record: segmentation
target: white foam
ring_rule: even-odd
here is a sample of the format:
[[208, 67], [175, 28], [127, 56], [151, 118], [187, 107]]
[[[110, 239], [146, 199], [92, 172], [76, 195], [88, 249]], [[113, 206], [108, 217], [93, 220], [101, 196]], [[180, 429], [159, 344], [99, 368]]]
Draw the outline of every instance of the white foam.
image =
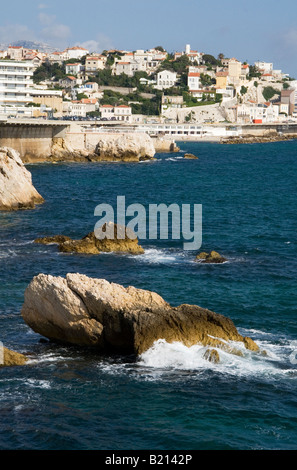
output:
[[182, 250], [173, 251], [166, 249], [147, 248], [149, 249], [145, 249], [145, 254], [135, 257], [134, 256], [135, 260], [151, 264], [156, 264], [160, 263], [165, 264], [169, 264], [183, 262], [193, 262], [192, 258], [187, 258], [186, 252]]
[[45, 380], [27, 379], [26, 384], [33, 388], [50, 389], [51, 387], [50, 382]]
[[217, 364], [210, 362], [203, 357], [205, 352], [209, 348], [198, 345], [188, 347], [183, 344], [178, 342], [168, 343], [164, 340], [157, 340], [151, 348], [142, 354], [139, 358], [138, 364], [141, 366], [156, 372], [160, 375], [169, 371], [183, 371], [201, 372], [209, 370], [213, 370], [222, 374], [241, 377], [254, 376], [272, 378], [283, 376], [296, 375], [297, 371], [290, 362], [290, 355], [294, 354], [294, 345], [288, 342], [284, 345], [274, 344], [265, 340], [257, 342], [261, 350], [267, 353], [264, 354], [247, 350], [242, 343], [234, 342], [230, 344], [241, 352], [242, 356], [231, 354], [218, 348], [211, 348], [218, 351], [221, 361]]
[[177, 260], [176, 256], [172, 254], [168, 254], [168, 253], [162, 250], [154, 249], [147, 249], [142, 257], [142, 261], [146, 261], [150, 263], [171, 262], [173, 262]]
[[166, 161], [171, 161], [184, 160], [184, 157], [180, 156], [175, 156], [177, 157], [173, 157], [165, 158]]

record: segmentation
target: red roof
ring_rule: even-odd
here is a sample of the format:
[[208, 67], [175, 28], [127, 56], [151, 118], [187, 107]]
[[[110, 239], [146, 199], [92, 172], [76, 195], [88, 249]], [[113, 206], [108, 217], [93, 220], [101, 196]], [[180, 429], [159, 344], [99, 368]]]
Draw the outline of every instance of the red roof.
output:
[[103, 60], [104, 56], [90, 56], [85, 59], [89, 61], [92, 60], [96, 60], [94, 61], [99, 60]]
[[203, 93], [215, 93], [215, 91], [209, 90], [199, 89], [201, 90], [189, 90], [190, 93], [198, 93], [196, 92]]
[[78, 47], [76, 46], [74, 47], [65, 49], [68, 50], [82, 50], [86, 51], [88, 50], [82, 47]]
[[192, 72], [188, 74], [188, 77], [200, 77], [200, 73], [196, 73]]
[[86, 104], [96, 104], [97, 100], [95, 99], [83, 99], [82, 98], [81, 103]]

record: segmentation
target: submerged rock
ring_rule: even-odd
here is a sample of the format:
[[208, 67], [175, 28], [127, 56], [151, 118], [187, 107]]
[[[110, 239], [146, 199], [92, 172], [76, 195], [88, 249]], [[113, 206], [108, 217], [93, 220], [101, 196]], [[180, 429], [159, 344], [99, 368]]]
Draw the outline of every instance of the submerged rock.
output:
[[184, 156], [185, 159], [198, 159], [198, 157], [193, 154], [189, 153], [185, 153]]
[[112, 238], [105, 238], [101, 239], [97, 238], [95, 232], [91, 232], [82, 238], [83, 239], [74, 240], [69, 237], [61, 235], [39, 238], [34, 241], [37, 243], [41, 243], [48, 244], [55, 243], [59, 245], [59, 252], [70, 253], [99, 254], [102, 252], [123, 252], [133, 254], [143, 254], [144, 252], [143, 248], [139, 245], [138, 240], [134, 233], [125, 227], [110, 222], [102, 226], [102, 232], [107, 232], [108, 230], [112, 230]]
[[33, 209], [36, 204], [40, 204], [44, 202], [43, 198], [37, 191], [33, 185], [31, 173], [26, 169], [17, 151], [11, 148], [5, 147], [0, 147], [0, 210], [4, 210], [8, 211], [24, 209]]
[[215, 363], [219, 363], [220, 361], [220, 357], [218, 351], [213, 349], [207, 349], [204, 354], [203, 357], [210, 362]]
[[223, 263], [227, 261], [228, 260], [215, 251], [211, 251], [210, 253], [203, 252], [199, 253], [196, 257], [196, 261], [198, 261], [204, 263]]
[[171, 343], [177, 341], [189, 346], [196, 344], [224, 349], [229, 352], [234, 352], [234, 346], [229, 344], [230, 341], [240, 342], [245, 348], [257, 351], [259, 349], [252, 339], [247, 340], [239, 334], [233, 322], [228, 318], [198, 306], [185, 304], [176, 307], [172, 306], [156, 293], [130, 286], [126, 288], [103, 279], [95, 279], [79, 274], [67, 274], [66, 278], [40, 274], [34, 278], [26, 289], [22, 313], [23, 320], [37, 333], [55, 342], [94, 347], [103, 352], [112, 351], [138, 355], [149, 349], [159, 338]]
[[28, 359], [24, 355], [8, 349], [4, 347], [3, 350], [3, 357], [0, 359], [4, 359], [0, 361], [0, 367], [18, 366], [23, 365], [27, 362]]

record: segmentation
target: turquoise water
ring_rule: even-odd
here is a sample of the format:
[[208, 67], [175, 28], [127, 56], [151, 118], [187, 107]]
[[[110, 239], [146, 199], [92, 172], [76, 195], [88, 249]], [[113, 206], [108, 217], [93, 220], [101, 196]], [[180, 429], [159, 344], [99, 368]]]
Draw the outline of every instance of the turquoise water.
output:
[[[297, 336], [296, 317], [297, 294], [296, 290], [297, 176], [297, 141], [268, 144], [226, 146], [210, 143], [179, 143], [182, 152], [171, 154], [158, 154], [155, 161], [132, 164], [89, 163], [28, 165], [34, 184], [47, 201], [35, 210], [0, 214], [0, 340], [9, 348], [32, 355], [32, 361], [24, 367], [0, 369], [0, 449], [87, 450], [164, 449], [168, 450], [263, 449], [295, 449], [297, 440], [297, 370], [294, 362]], [[41, 272], [56, 275], [77, 272], [118, 283], [156, 291], [172, 304], [190, 303], [199, 305], [231, 318], [241, 333], [252, 337], [268, 353], [265, 357], [249, 352], [242, 357], [221, 354], [221, 364], [210, 364], [202, 358], [204, 350], [199, 346], [188, 348], [180, 344], [169, 345], [161, 341], [139, 358], [115, 356], [101, 357], [85, 351], [40, 342], [40, 337], [24, 324], [20, 314], [25, 289], [33, 277]], [[33, 240], [42, 235], [63, 234], [79, 238], [92, 231], [98, 218], [94, 217], [94, 209], [100, 202], [116, 206], [117, 196], [126, 196], [126, 204], [141, 203], [146, 207], [152, 203], [203, 204], [203, 251], [216, 250], [230, 261], [221, 265], [206, 265], [194, 263], [195, 252], [183, 250], [182, 240], [140, 240], [146, 254], [137, 257], [116, 254], [82, 255], [60, 254], [55, 246], [34, 245]], [[183, 160], [184, 151], [197, 154], [199, 160]]]

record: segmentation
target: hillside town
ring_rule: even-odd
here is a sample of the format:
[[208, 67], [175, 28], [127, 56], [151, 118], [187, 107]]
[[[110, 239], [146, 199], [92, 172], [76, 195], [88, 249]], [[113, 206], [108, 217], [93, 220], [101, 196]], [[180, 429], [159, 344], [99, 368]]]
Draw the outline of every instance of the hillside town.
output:
[[163, 123], [234, 123], [239, 124], [288, 122], [297, 120], [297, 81], [281, 70], [275, 69], [273, 63], [258, 61], [252, 64], [242, 62], [236, 58], [226, 58], [222, 52], [217, 56], [193, 50], [188, 43], [183, 51], [168, 52], [161, 45], [148, 50], [125, 51], [121, 50], [106, 50], [96, 53], [79, 46], [71, 47], [63, 51], [41, 52], [41, 50], [12, 45], [0, 51], [0, 117], [6, 119], [10, 118], [114, 121], [124, 124]]

